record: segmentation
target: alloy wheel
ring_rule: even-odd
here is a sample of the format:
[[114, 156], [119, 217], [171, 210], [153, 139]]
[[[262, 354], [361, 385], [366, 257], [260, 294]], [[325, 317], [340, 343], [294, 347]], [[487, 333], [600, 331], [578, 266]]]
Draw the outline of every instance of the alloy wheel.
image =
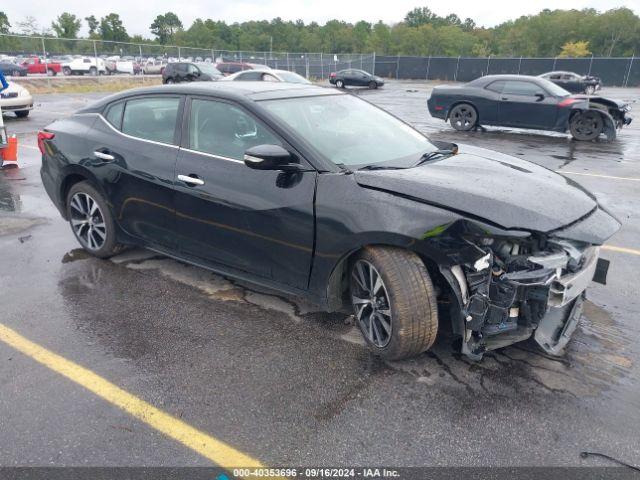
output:
[[87, 194], [82, 192], [78, 192], [71, 198], [70, 205], [71, 218], [70, 221], [75, 234], [82, 245], [89, 250], [99, 250], [104, 245], [107, 235], [106, 226], [103, 214], [98, 204], [92, 197]]
[[386, 287], [381, 276], [374, 266], [365, 260], [358, 260], [352, 269], [351, 286], [352, 303], [355, 311], [355, 316], [363, 333], [369, 342], [379, 348], [383, 348], [389, 343], [392, 334], [393, 322], [389, 298]]
[[460, 130], [468, 130], [474, 126], [477, 119], [477, 115], [473, 107], [468, 106], [464, 105], [460, 105], [455, 107], [451, 115], [455, 127]]

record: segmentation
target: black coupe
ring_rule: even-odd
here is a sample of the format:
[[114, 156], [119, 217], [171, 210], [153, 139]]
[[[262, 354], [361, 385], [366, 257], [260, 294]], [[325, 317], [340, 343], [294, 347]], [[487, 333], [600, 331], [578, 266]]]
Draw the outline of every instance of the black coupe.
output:
[[482, 77], [460, 86], [439, 86], [434, 88], [427, 103], [430, 114], [434, 117], [448, 120], [456, 130], [469, 131], [481, 125], [490, 125], [565, 132], [568, 130], [575, 139], [587, 141], [596, 139], [600, 135], [604, 133], [609, 141], [615, 139], [617, 129], [630, 123], [631, 119], [627, 114], [630, 106], [620, 101], [599, 97], [572, 95], [567, 91], [544, 78], [519, 75], [492, 75]]
[[384, 85], [384, 80], [381, 78], [363, 70], [355, 69], [347, 69], [336, 72], [332, 72], [329, 78], [329, 82], [339, 88], [343, 88], [347, 86], [364, 86], [373, 89], [380, 87]]
[[555, 71], [540, 75], [541, 78], [544, 78], [572, 93], [583, 93], [589, 95], [593, 95], [596, 91], [601, 89], [602, 85], [599, 77], [590, 75], [580, 75], [573, 72], [559, 71]]
[[28, 70], [24, 66], [13, 63], [12, 62], [0, 61], [0, 70], [7, 76], [27, 76]]
[[110, 257], [127, 245], [141, 246], [230, 276], [310, 299], [332, 312], [350, 307], [369, 347], [380, 356], [399, 359], [428, 350], [447, 322], [466, 355], [479, 359], [484, 351], [533, 336], [546, 352], [559, 355], [577, 325], [584, 292], [594, 276], [603, 282], [607, 267], [597, 248], [619, 228], [619, 222], [599, 206], [593, 196], [565, 177], [526, 161], [475, 147], [433, 142], [397, 118], [355, 96], [316, 86], [261, 82], [202, 82], [141, 89], [116, 94], [48, 126], [37, 138], [42, 154], [41, 178], [47, 192], [83, 248], [97, 257]]

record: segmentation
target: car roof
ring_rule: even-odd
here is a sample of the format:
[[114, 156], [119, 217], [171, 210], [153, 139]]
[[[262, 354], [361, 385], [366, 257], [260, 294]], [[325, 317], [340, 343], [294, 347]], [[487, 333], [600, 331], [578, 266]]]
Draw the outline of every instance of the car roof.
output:
[[568, 71], [553, 71], [551, 72], [547, 72], [540, 75], [540, 76], [549, 75], [555, 75], [559, 74], [562, 75], [567, 74], [576, 75], [580, 76], [577, 73]]
[[319, 96], [328, 95], [344, 95], [344, 93], [331, 88], [307, 84], [285, 83], [287, 82], [277, 83], [260, 81], [226, 82], [196, 82], [140, 88], [130, 90], [109, 96], [86, 108], [79, 111], [79, 113], [86, 113], [100, 111], [108, 104], [118, 100], [140, 95], [171, 94], [210, 96], [239, 101], [257, 101], [287, 98]]

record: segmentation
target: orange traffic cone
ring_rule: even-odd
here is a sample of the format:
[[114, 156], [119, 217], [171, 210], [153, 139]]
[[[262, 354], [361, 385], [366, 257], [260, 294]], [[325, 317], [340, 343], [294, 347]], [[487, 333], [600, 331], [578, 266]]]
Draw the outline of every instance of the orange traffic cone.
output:
[[14, 168], [18, 167], [17, 157], [18, 145], [18, 141], [17, 136], [13, 135], [7, 139], [7, 143], [5, 147], [0, 150], [2, 161], [2, 168]]

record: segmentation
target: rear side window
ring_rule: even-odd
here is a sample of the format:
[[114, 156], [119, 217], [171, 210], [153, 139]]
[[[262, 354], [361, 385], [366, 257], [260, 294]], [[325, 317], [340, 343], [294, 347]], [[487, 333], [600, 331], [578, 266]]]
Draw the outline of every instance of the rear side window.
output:
[[237, 80], [246, 81], [258, 81], [262, 79], [262, 72], [256, 71], [247, 71], [241, 74], [240, 74]]
[[168, 144], [174, 144], [174, 137], [180, 101], [178, 97], [151, 97], [132, 100], [127, 101], [122, 122], [122, 132], [129, 135], [140, 138]]
[[112, 125], [119, 130], [121, 129], [122, 115], [124, 107], [124, 102], [119, 102], [110, 106], [107, 111], [105, 117], [108, 122]]

